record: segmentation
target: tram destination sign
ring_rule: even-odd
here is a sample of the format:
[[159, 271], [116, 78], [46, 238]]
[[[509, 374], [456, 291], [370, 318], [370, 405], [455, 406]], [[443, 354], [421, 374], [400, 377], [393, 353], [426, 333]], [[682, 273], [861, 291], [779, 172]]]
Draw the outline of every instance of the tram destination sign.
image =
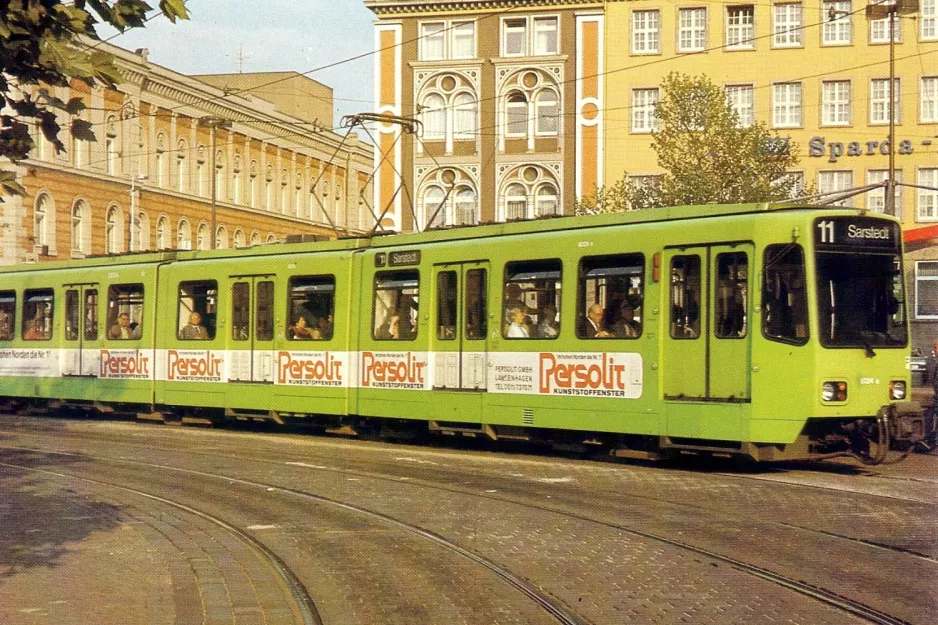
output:
[[867, 217], [828, 217], [816, 219], [814, 231], [816, 248], [821, 249], [852, 250], [861, 249], [881, 249], [898, 250], [900, 240], [900, 229], [897, 223]]

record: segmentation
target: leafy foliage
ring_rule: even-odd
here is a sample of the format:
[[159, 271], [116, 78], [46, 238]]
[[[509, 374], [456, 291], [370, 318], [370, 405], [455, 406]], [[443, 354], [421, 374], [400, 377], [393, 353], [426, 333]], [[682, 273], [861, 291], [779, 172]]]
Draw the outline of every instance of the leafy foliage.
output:
[[[77, 79], [90, 87], [100, 84], [112, 88], [122, 80], [111, 55], [94, 47], [94, 41], [100, 41], [95, 28], [103, 21], [121, 31], [144, 26], [150, 6], [141, 0], [76, 0], [66, 3], [59, 0], [0, 0], [0, 89], [4, 106], [0, 115], [0, 156], [15, 162], [26, 158], [34, 146], [28, 127], [36, 122], [57, 152], [66, 149], [58, 135], [61, 129], [55, 111], [63, 111], [74, 118], [85, 106], [80, 98], [73, 98], [66, 102], [54, 97], [46, 87], [63, 87]], [[159, 0], [159, 11], [172, 22], [188, 18], [185, 0]], [[72, 119], [72, 128], [79, 139], [94, 140], [88, 122]], [[3, 193], [22, 194], [23, 188], [3, 171], [0, 181]]]
[[762, 122], [740, 128], [739, 117], [729, 103], [723, 90], [704, 76], [689, 76], [671, 73], [662, 82], [662, 98], [655, 109], [660, 128], [653, 133], [652, 146], [665, 173], [653, 181], [633, 182], [624, 177], [609, 188], [599, 189], [595, 196], [584, 198], [578, 206], [578, 212], [606, 212], [655, 206], [719, 203], [741, 203], [785, 200], [791, 197], [798, 181], [785, 174], [798, 164], [798, 146], [774, 132]]

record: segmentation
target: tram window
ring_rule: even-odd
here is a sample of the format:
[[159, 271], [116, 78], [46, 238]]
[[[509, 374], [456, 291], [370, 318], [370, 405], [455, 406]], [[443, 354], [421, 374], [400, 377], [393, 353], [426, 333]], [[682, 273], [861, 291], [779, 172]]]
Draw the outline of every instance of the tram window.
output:
[[84, 309], [84, 319], [85, 317], [84, 336], [84, 340], [97, 340], [98, 336], [98, 293], [97, 289], [85, 290]]
[[15, 291], [0, 291], [0, 340], [8, 341], [13, 339], [14, 331], [14, 322], [16, 299], [16, 295]]
[[443, 340], [455, 340], [457, 318], [457, 275], [455, 271], [446, 271], [438, 274], [437, 281], [437, 338]]
[[381, 272], [376, 277], [375, 284], [373, 318], [373, 338], [384, 340], [408, 340], [416, 338], [417, 332], [419, 292], [419, 271], [396, 271], [394, 272]]
[[26, 340], [49, 340], [52, 336], [54, 301], [54, 291], [50, 289], [37, 289], [35, 290], [26, 290], [24, 294], [24, 301], [22, 338]]
[[541, 338], [552, 339], [559, 335], [562, 263], [558, 260], [530, 261], [514, 262], [506, 264], [503, 297], [503, 334], [504, 338], [519, 339]]
[[215, 339], [218, 298], [217, 281], [188, 281], [179, 283], [177, 329], [177, 338], [185, 340], [198, 340]]
[[673, 256], [671, 264], [670, 307], [670, 337], [677, 339], [697, 339], [700, 335], [700, 294], [701, 290], [700, 257], [696, 255]]
[[256, 296], [255, 339], [259, 341], [272, 341], [274, 332], [273, 325], [274, 283], [271, 281], [261, 281], [256, 284], [255, 290]]
[[578, 338], [608, 338], [631, 339], [638, 338], [642, 333], [644, 257], [640, 254], [584, 257], [580, 262], [578, 287], [577, 334]]
[[466, 285], [465, 338], [472, 340], [485, 339], [487, 332], [487, 277], [485, 269], [471, 269], [466, 274]]
[[250, 339], [250, 285], [246, 282], [236, 282], [232, 288], [232, 339], [236, 341], [245, 341]]
[[65, 294], [65, 340], [78, 340], [79, 336], [80, 311], [79, 300], [79, 291], [74, 289], [68, 289]]
[[740, 252], [718, 254], [716, 260], [715, 324], [714, 329], [716, 338], [741, 338], [746, 336], [748, 325], [748, 262], [747, 254]]
[[799, 245], [791, 244], [767, 246], [764, 255], [762, 306], [762, 332], [767, 338], [786, 342], [802, 344], [808, 340], [808, 324], [805, 282], [804, 253]]
[[108, 289], [107, 325], [108, 329], [107, 338], [111, 340], [141, 339], [144, 307], [144, 290], [142, 284], [126, 284], [124, 285], [111, 285]]
[[335, 277], [330, 276], [308, 276], [291, 278], [289, 282], [289, 304], [288, 319], [289, 329], [288, 336], [290, 340], [329, 340], [333, 338], [334, 326]]

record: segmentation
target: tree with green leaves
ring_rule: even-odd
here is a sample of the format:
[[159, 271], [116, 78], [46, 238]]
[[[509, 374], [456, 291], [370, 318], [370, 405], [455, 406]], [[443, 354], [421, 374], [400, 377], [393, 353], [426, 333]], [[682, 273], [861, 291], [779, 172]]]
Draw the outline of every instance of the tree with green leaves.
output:
[[626, 176], [610, 187], [599, 189], [595, 195], [580, 200], [577, 212], [613, 212], [629, 208], [717, 203], [741, 203], [785, 200], [791, 197], [799, 181], [786, 174], [798, 164], [798, 146], [770, 130], [763, 121], [744, 127], [722, 88], [714, 84], [705, 76], [688, 76], [672, 72], [663, 81], [661, 87], [662, 97], [655, 110], [659, 128], [653, 133], [652, 145], [664, 174], [652, 181], [634, 182]]
[[[112, 88], [122, 81], [112, 56], [94, 46], [100, 39], [95, 28], [104, 22], [121, 31], [144, 26], [152, 8], [141, 0], [73, 0], [69, 3], [58, 0], [0, 0], [0, 92], [3, 96], [3, 106], [0, 110], [0, 156], [14, 163], [27, 157], [35, 145], [28, 129], [36, 123], [57, 152], [66, 148], [59, 136], [61, 129], [56, 117], [57, 111], [63, 111], [72, 117], [70, 132], [78, 139], [93, 140], [90, 124], [77, 118], [85, 106], [79, 97], [65, 102], [53, 95], [49, 88], [69, 86], [69, 80], [78, 80], [92, 87], [99, 84]], [[187, 19], [186, 0], [159, 0], [159, 12], [174, 23], [178, 19]], [[3, 194], [25, 194], [13, 171], [0, 171], [0, 184]]]

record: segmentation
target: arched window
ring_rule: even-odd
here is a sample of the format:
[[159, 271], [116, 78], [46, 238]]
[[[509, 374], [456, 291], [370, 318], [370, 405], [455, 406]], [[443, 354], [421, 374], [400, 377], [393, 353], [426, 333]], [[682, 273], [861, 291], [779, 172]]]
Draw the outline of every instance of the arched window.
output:
[[274, 202], [274, 187], [273, 182], [274, 174], [272, 165], [268, 165], [267, 168], [265, 178], [265, 191], [266, 203], [265, 210], [270, 211], [272, 210]]
[[506, 188], [505, 197], [505, 210], [506, 220], [514, 220], [527, 218], [527, 197], [525, 188], [521, 184], [513, 183]]
[[437, 186], [430, 186], [424, 193], [424, 204], [425, 218], [428, 228], [445, 226], [445, 210], [440, 208], [445, 197], [445, 193], [443, 189]]
[[237, 228], [234, 234], [233, 242], [235, 248], [241, 248], [245, 247], [245, 232], [241, 228]]
[[177, 234], [177, 249], [184, 250], [191, 250], [192, 246], [191, 227], [187, 219], [182, 219], [179, 223]]
[[250, 242], [252, 246], [261, 244], [261, 238], [260, 233], [256, 230], [254, 230], [251, 235]]
[[188, 165], [188, 144], [183, 138], [177, 143], [176, 162], [176, 174], [177, 190], [185, 193], [188, 189], [189, 178]]
[[196, 170], [196, 192], [201, 197], [207, 197], [206, 189], [207, 185], [205, 159], [206, 161], [205, 146], [200, 144], [197, 149]]
[[216, 193], [215, 197], [220, 201], [227, 201], [226, 176], [225, 172], [226, 162], [224, 151], [220, 150], [216, 150], [215, 167], [215, 187]]
[[150, 242], [150, 225], [148, 216], [145, 211], [140, 211], [136, 219], [134, 237], [137, 251], [147, 251], [151, 249]]
[[49, 227], [50, 223], [54, 216], [51, 199], [47, 194], [41, 194], [36, 201], [34, 211], [33, 235], [35, 247], [50, 246]]
[[156, 183], [158, 187], [165, 187], [168, 179], [168, 157], [166, 153], [166, 135], [162, 132], [157, 135], [156, 141], [155, 152]]
[[477, 203], [475, 191], [468, 187], [460, 187], [455, 191], [454, 210], [454, 216], [453, 223], [457, 225], [474, 225], [477, 220]]
[[169, 249], [170, 245], [169, 239], [170, 235], [169, 228], [169, 223], [166, 216], [160, 216], [157, 223], [156, 230], [156, 249], [160, 250]]
[[215, 243], [215, 249], [228, 249], [229, 245], [228, 235], [227, 230], [224, 225], [219, 225], [216, 230]]
[[559, 214], [558, 207], [557, 189], [551, 184], [545, 184], [538, 188], [535, 198], [535, 215], [539, 217], [549, 215], [555, 215]]
[[82, 213], [82, 203], [79, 201], [73, 206], [71, 220], [71, 252], [74, 254], [83, 254], [83, 249], [82, 245], [84, 232], [84, 217]]
[[506, 101], [506, 136], [527, 136], [527, 131], [528, 103], [525, 95], [517, 90], [508, 94]]
[[277, 240], [276, 234], [270, 233], [267, 238], [266, 242], [269, 243], [275, 243]]
[[474, 139], [477, 131], [476, 120], [476, 100], [471, 94], [463, 92], [456, 95], [453, 102], [454, 117], [453, 132], [455, 140]]
[[106, 215], [106, 233], [106, 254], [119, 254], [122, 250], [122, 229], [121, 224], [120, 211], [117, 206], [113, 205], [108, 208]]
[[199, 224], [197, 231], [196, 244], [198, 250], [208, 250], [210, 245], [209, 232], [209, 226], [204, 222]]
[[559, 131], [559, 99], [554, 91], [550, 90], [544, 90], [539, 93], [535, 101], [536, 131], [536, 135], [556, 135]]
[[444, 98], [438, 94], [429, 94], [423, 100], [422, 105], [422, 117], [424, 128], [424, 133], [423, 138], [426, 140], [444, 140], [446, 136], [446, 106]]

